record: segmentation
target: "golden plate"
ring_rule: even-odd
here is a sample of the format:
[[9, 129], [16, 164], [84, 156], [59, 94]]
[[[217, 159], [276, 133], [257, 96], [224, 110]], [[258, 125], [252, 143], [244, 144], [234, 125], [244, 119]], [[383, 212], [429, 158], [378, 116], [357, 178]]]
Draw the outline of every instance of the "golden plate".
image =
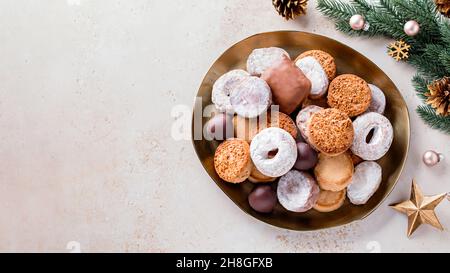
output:
[[[371, 61], [353, 49], [330, 38], [310, 33], [294, 31], [278, 31], [258, 34], [245, 39], [237, 43], [224, 52], [215, 62], [206, 74], [200, 87], [197, 96], [202, 98], [202, 103], [195, 103], [194, 110], [200, 110], [211, 103], [211, 93], [212, 85], [219, 76], [232, 69], [241, 68], [246, 69], [246, 59], [253, 49], [272, 46], [284, 48], [294, 58], [302, 52], [311, 49], [319, 49], [327, 52], [334, 56], [337, 64], [338, 74], [350, 73], [358, 75], [370, 83], [377, 85], [385, 92], [387, 103], [385, 114], [392, 123], [394, 130], [394, 140], [388, 153], [378, 161], [383, 170], [383, 180], [378, 190], [366, 204], [359, 206], [353, 205], [347, 200], [341, 208], [333, 212], [321, 213], [313, 210], [303, 213], [296, 213], [288, 211], [278, 204], [273, 212], [269, 214], [258, 213], [249, 207], [247, 197], [255, 185], [249, 181], [239, 184], [233, 184], [225, 182], [219, 178], [214, 169], [213, 159], [215, 150], [220, 142], [194, 139], [194, 114], [192, 122], [192, 141], [197, 154], [203, 166], [212, 179], [233, 202], [245, 212], [262, 221], [278, 227], [295, 230], [314, 230], [333, 227], [350, 223], [350, 222], [363, 219], [373, 212], [383, 201], [393, 189], [401, 173], [406, 160], [409, 146], [410, 134], [409, 114], [405, 101], [396, 87], [386, 74]], [[208, 119], [203, 117], [200, 130]]]

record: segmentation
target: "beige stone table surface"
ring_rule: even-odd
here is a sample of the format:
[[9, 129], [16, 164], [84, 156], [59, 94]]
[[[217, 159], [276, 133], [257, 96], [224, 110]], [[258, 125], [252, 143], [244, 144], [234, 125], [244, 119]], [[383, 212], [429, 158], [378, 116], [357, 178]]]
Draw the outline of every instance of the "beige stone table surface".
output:
[[[408, 197], [411, 179], [415, 177], [427, 195], [450, 191], [450, 137], [428, 128], [413, 111], [420, 102], [409, 82], [415, 71], [406, 64], [397, 63], [385, 53], [387, 39], [350, 38], [334, 30], [332, 23], [315, 10], [316, 1], [310, 0], [308, 15], [288, 23], [275, 13], [270, 0], [194, 0], [190, 1], [122, 0], [45, 0], [39, 1], [3, 0], [0, 6], [0, 251], [88, 251], [151, 252], [192, 251], [294, 252], [375, 251], [450, 251], [450, 202], [444, 201], [436, 210], [446, 230], [441, 232], [429, 226], [421, 226], [410, 240], [406, 238], [407, 218], [391, 209], [386, 205]], [[171, 136], [171, 127], [174, 121], [171, 111], [175, 105], [185, 105], [190, 108], [202, 78], [214, 60], [232, 44], [252, 34], [274, 30], [303, 30], [328, 36], [349, 45], [371, 59], [391, 77], [404, 96], [411, 113], [411, 148], [406, 167], [393, 193], [372, 215], [363, 221], [338, 228], [315, 232], [295, 232], [272, 227], [247, 216], [228, 199], [210, 179], [198, 161], [190, 141], [175, 141]], [[432, 169], [424, 166], [420, 158], [426, 149], [436, 149], [449, 159]]]

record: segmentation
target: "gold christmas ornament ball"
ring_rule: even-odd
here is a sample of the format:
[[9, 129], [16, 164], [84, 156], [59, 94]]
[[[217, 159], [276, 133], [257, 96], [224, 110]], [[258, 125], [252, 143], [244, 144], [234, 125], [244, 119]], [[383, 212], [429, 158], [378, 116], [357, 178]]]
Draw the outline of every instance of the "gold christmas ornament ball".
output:
[[430, 150], [428, 150], [423, 154], [423, 158], [422, 158], [425, 165], [426, 165], [429, 167], [435, 166], [437, 164], [444, 159], [443, 155], [434, 151]]
[[293, 19], [297, 16], [301, 15], [306, 14], [306, 12], [308, 0], [272, 0], [272, 3], [275, 8], [279, 14], [287, 20]]
[[350, 18], [349, 23], [350, 27], [354, 30], [360, 30], [364, 28], [365, 22], [364, 17], [361, 15], [357, 14], [355, 15], [354, 15]]
[[419, 26], [418, 22], [414, 21], [415, 20], [410, 20], [404, 24], [404, 31], [406, 35], [410, 36], [414, 36], [418, 34], [420, 30], [420, 26]]

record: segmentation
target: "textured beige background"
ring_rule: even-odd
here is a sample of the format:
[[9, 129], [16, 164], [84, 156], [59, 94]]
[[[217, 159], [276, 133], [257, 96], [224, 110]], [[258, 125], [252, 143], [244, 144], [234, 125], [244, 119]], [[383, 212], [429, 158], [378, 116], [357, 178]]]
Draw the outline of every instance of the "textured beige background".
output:
[[[318, 251], [450, 251], [450, 202], [444, 201], [437, 211], [446, 230], [441, 233], [428, 226], [421, 227], [410, 240], [406, 238], [406, 218], [390, 209], [387, 204], [408, 197], [411, 178], [415, 177], [427, 194], [449, 191], [450, 137], [429, 129], [421, 122], [413, 110], [420, 102], [409, 82], [415, 71], [406, 65], [396, 63], [385, 54], [386, 39], [349, 38], [335, 31], [332, 24], [315, 10], [315, 1], [309, 1], [309, 15], [292, 22], [286, 22], [274, 12], [269, 0], [194, 0], [190, 1], [120, 0], [5, 0], [0, 2], [0, 246], [0, 251], [70, 251], [65, 247], [79, 244], [81, 251], [140, 251], [144, 252], [197, 251], [282, 251], [295, 252]], [[202, 78], [214, 60], [230, 45], [252, 34], [280, 29], [309, 31], [329, 36], [347, 44], [369, 57], [389, 75], [402, 92], [410, 108], [412, 127], [412, 143], [406, 169], [393, 193], [379, 209], [364, 221], [339, 228], [316, 232], [293, 232], [272, 227], [257, 221], [240, 211], [215, 185], [202, 168], [189, 141], [173, 141], [170, 135], [170, 127], [174, 120], [169, 111], [175, 104], [187, 104], [190, 108]], [[421, 164], [421, 154], [427, 149], [435, 149], [445, 154], [448, 160], [433, 170]]]

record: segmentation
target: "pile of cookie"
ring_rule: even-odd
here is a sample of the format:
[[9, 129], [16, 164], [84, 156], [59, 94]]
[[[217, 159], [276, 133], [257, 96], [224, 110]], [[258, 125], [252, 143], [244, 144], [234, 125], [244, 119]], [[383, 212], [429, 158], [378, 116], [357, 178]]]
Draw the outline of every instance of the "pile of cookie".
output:
[[386, 99], [382, 90], [353, 74], [336, 75], [335, 59], [329, 53], [319, 50], [305, 51], [293, 61], [284, 49], [275, 47], [254, 49], [247, 59], [247, 71], [239, 69], [227, 72], [214, 83], [212, 91], [212, 100], [219, 112], [206, 123], [204, 132], [212, 139], [223, 140], [214, 153], [214, 167], [219, 177], [229, 183], [253, 182], [255, 186], [248, 198], [250, 206], [258, 212], [271, 213], [278, 202], [288, 211], [303, 212], [314, 209], [323, 213], [340, 209], [347, 197], [352, 204], [359, 205], [365, 204], [378, 188], [382, 180], [382, 169], [376, 161], [387, 153], [393, 141], [393, 129], [389, 120], [383, 115], [386, 105]]

